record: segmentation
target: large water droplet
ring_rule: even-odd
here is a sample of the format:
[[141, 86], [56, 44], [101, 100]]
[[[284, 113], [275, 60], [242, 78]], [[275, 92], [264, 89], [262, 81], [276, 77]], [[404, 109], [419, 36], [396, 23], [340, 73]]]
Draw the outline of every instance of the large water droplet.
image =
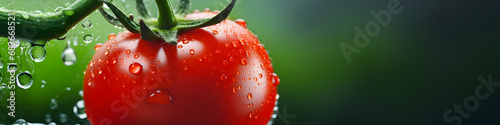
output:
[[69, 44], [68, 44], [65, 49], [62, 53], [61, 55], [62, 61], [63, 61], [65, 65], [70, 66], [74, 64], [77, 60], [77, 57], [74, 50], [73, 50]]
[[83, 119], [87, 117], [87, 113], [86, 115], [85, 110], [84, 102], [85, 101], [81, 100], [79, 101], [78, 101], [76, 105], [73, 107], [73, 111], [78, 118]]
[[50, 108], [53, 109], [57, 108], [58, 107], [58, 103], [56, 99], [51, 99]]
[[12, 124], [17, 125], [27, 125], [27, 121], [23, 119], [19, 119], [17, 120]]
[[173, 101], [172, 97], [169, 91], [164, 89], [158, 89], [149, 93], [147, 99], [146, 97], [146, 102], [152, 104], [171, 104]]
[[85, 20], [83, 20], [82, 23], [82, 27], [85, 29], [91, 28], [92, 27], [92, 23], [91, 20], [87, 19]]
[[85, 36], [84, 34], [83, 41], [88, 44], [89, 43], [91, 43], [93, 39], [93, 35], [91, 34], [86, 34]]
[[44, 46], [35, 45], [31, 47], [30, 52], [31, 59], [35, 61], [36, 62], [41, 62], [45, 59], [46, 55], [46, 51]]
[[129, 68], [129, 72], [135, 75], [142, 73], [142, 67], [143, 69], [142, 65], [136, 62], [135, 62], [131, 64], [130, 64]]
[[33, 83], [33, 80], [31, 74], [27, 73], [28, 72], [24, 72], [19, 74], [18, 73], [16, 82], [18, 86], [19, 87], [23, 89], [27, 89], [31, 87]]

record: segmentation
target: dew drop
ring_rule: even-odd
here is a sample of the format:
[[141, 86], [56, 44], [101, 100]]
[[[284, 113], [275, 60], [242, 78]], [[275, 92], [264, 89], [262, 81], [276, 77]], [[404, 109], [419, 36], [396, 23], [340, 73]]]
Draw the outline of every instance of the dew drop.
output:
[[223, 62], [224, 65], [227, 65], [228, 63], [227, 59], [226, 61], [225, 59]]
[[101, 42], [100, 44], [99, 42], [96, 46], [95, 44], [94, 50], [95, 48], [95, 52], [98, 52], [102, 46]]
[[108, 36], [108, 40], [114, 39], [116, 36], [115, 34], [111, 34]]
[[169, 104], [173, 103], [173, 100], [171, 95], [169, 91], [165, 89], [158, 89], [149, 93], [146, 99], [146, 102], [152, 104]]
[[74, 14], [75, 12], [73, 10], [67, 9], [62, 11], [64, 12], [63, 13], [68, 16], [70, 16]]
[[263, 78], [263, 74], [259, 74], [259, 78]]
[[66, 66], [70, 66], [74, 64], [75, 64], [76, 60], [77, 62], [77, 57], [74, 50], [73, 50], [69, 44], [68, 44], [64, 50], [61, 55], [62, 60]]
[[246, 28], [247, 28], [247, 24], [245, 20], [241, 19], [238, 19], [234, 21], [241, 26], [242, 26]]
[[126, 54], [130, 54], [131, 52], [131, 50], [127, 49], [126, 52]]
[[227, 80], [227, 76], [224, 74], [223, 73], [220, 77], [221, 80], [223, 81]]
[[179, 45], [178, 48], [181, 49], [183, 48], [183, 45]]
[[73, 111], [78, 118], [83, 119], [87, 117], [87, 114], [85, 112], [85, 107], [84, 102], [85, 101], [81, 100], [77, 102], [75, 106], [73, 106]]
[[276, 86], [280, 84], [280, 80], [277, 74], [275, 73], [273, 73], [272, 75], [273, 79], [272, 77], [272, 83]]
[[192, 49], [188, 52], [192, 55], [194, 55], [195, 51]]
[[93, 39], [93, 35], [91, 34], [86, 34], [85, 36], [84, 34], [83, 41], [88, 44], [89, 43], [91, 43]]
[[31, 59], [35, 61], [36, 62], [41, 62], [45, 59], [46, 55], [46, 51], [44, 46], [35, 45], [31, 47], [30, 52]]
[[247, 59], [246, 58], [242, 58], [241, 60], [241, 64], [245, 66], [247, 65]]
[[252, 99], [252, 94], [250, 93], [248, 93], [247, 97], [248, 99]]
[[88, 19], [82, 21], [82, 26], [84, 29], [88, 29], [92, 27], [92, 22]]
[[248, 115], [249, 118], [252, 118], [252, 113], [251, 111]]
[[30, 74], [26, 72], [23, 72], [17, 75], [17, 77], [16, 82], [18, 86], [19, 87], [23, 89], [27, 89], [31, 87], [33, 83], [33, 80], [31, 74]]
[[219, 34], [220, 33], [216, 30], [214, 30], [211, 32], [215, 35]]
[[132, 74], [137, 75], [141, 73], [142, 73], [142, 67], [143, 69], [142, 65], [136, 62], [135, 62], [131, 64], [130, 64], [129, 68], [129, 72]]
[[134, 56], [135, 59], [138, 59], [139, 57], [138, 53], [137, 55], [136, 53]]

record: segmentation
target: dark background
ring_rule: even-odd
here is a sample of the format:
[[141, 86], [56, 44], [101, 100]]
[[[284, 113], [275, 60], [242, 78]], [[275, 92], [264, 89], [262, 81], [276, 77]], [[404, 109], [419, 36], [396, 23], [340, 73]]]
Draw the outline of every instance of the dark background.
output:
[[[342, 42], [355, 46], [353, 38], [356, 34], [352, 28], [359, 27], [364, 30], [366, 23], [376, 20], [369, 12], [387, 9], [388, 0], [239, 0], [231, 16], [232, 20], [242, 18], [247, 21], [249, 29], [258, 35], [260, 40], [270, 52], [275, 70], [282, 80], [278, 88], [280, 93], [278, 116], [274, 121], [276, 125], [370, 125], [375, 124], [394, 125], [455, 124], [455, 122], [447, 123], [443, 119], [443, 113], [455, 104], [463, 105], [466, 97], [475, 95], [476, 86], [481, 85], [480, 76], [487, 80], [490, 74], [493, 82], [500, 82], [500, 2], [493, 0], [480, 0], [476, 1], [466, 0], [441, 1], [431, 0], [400, 0], [403, 11], [396, 15], [392, 15], [391, 22], [385, 27], [380, 27], [380, 34], [371, 38], [371, 42], [357, 54], [352, 54], [350, 64], [346, 59], [340, 47]], [[42, 79], [51, 84], [82, 84], [83, 77], [81, 73], [90, 59], [95, 44], [104, 42], [109, 34], [121, 31], [106, 23], [99, 13], [95, 13], [88, 17], [94, 24], [91, 29], [82, 29], [80, 25], [70, 32], [66, 41], [76, 40], [78, 44], [73, 47], [77, 53], [78, 61], [74, 66], [66, 66], [62, 64], [55, 66], [47, 60], [61, 60], [60, 55], [67, 42], [50, 42], [47, 46], [47, 57], [43, 62], [34, 64], [37, 70], [45, 70], [58, 69], [59, 74], [80, 74], [63, 77], [56, 77], [46, 74], [34, 74], [34, 84], [40, 83]], [[478, 108], [470, 113], [470, 118], [462, 118], [462, 125], [496, 125], [500, 123], [500, 87], [495, 87], [496, 92], [489, 92], [483, 87], [481, 93], [491, 93], [488, 99], [478, 101]], [[72, 1], [50, 0], [45, 1], [16, 1], [14, 5], [27, 10], [53, 11], [56, 7]], [[224, 0], [193, 0], [193, 9], [203, 10], [204, 8], [221, 9], [228, 3]], [[81, 36], [89, 33], [94, 35], [94, 41], [88, 44], [82, 44]], [[132, 12], [134, 0], [126, 0], [122, 7], [127, 12]], [[154, 1], [145, 0], [149, 7], [154, 9]], [[1, 1], [0, 6], [5, 6], [8, 1]], [[452, 113], [449, 117], [459, 115]], [[115, 0], [115, 4], [122, 1]]]

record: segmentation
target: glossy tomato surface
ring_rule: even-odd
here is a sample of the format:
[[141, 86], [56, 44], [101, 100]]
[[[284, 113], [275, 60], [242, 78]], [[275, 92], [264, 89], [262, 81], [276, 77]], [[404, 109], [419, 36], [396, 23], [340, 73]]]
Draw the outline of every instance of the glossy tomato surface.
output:
[[[274, 72], [270, 59], [264, 47], [253, 33], [248, 30], [244, 21], [240, 20], [234, 21], [226, 20], [216, 25], [179, 33], [178, 42], [174, 45], [160, 41], [151, 42], [140, 39], [140, 34], [134, 34], [126, 31], [116, 35], [110, 35], [109, 40], [102, 45], [96, 46], [96, 53], [85, 71], [84, 86], [84, 99], [88, 118], [92, 124], [112, 124], [116, 125], [133, 124], [158, 124], [179, 125], [183, 124], [240, 125], [266, 125], [271, 118], [276, 101], [277, 89], [279, 78]], [[215, 12], [200, 12], [186, 16], [191, 19], [211, 17]]]

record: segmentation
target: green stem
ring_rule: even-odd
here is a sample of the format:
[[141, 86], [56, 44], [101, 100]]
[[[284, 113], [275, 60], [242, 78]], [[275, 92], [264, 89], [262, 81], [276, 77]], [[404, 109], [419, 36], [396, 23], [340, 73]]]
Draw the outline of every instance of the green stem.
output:
[[170, 0], [155, 0], [157, 4], [159, 13], [158, 18], [158, 25], [160, 29], [170, 29], [176, 26], [178, 22], [177, 21], [175, 17], [175, 14], [171, 5], [171, 4]]
[[74, 26], [79, 22], [97, 9], [102, 6], [102, 2], [99, 0], [78, 0], [66, 8], [54, 13], [35, 14], [24, 11], [0, 9], [0, 37], [6, 37], [10, 36], [9, 32], [8, 27], [13, 25], [8, 24], [13, 21], [12, 18], [15, 18], [15, 22], [19, 22], [15, 24], [15, 34], [16, 38], [21, 38], [33, 40], [49, 40], [60, 37], [64, 35]]

